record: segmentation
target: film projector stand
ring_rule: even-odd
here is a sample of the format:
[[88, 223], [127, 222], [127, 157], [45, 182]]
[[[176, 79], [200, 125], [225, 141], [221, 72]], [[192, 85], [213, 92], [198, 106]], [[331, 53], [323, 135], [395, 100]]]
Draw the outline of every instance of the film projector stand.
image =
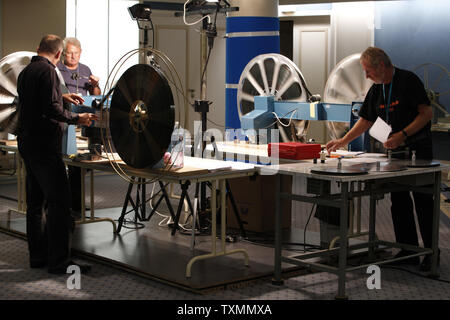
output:
[[[204, 151], [206, 148], [206, 143], [205, 134], [207, 130], [207, 114], [209, 111], [209, 105], [213, 103], [206, 99], [206, 72], [209, 59], [214, 43], [214, 39], [217, 35], [216, 26], [216, 21], [217, 13], [237, 10], [237, 8], [230, 8], [229, 2], [225, 1], [226, 6], [223, 9], [218, 2], [212, 11], [203, 10], [199, 11], [205, 16], [208, 13], [215, 13], [214, 23], [207, 23], [206, 19], [202, 19], [201, 46], [201, 59], [201, 70], [203, 70], [201, 76], [201, 100], [196, 100], [194, 104], [194, 111], [201, 114], [201, 157], [203, 157]], [[206, 188], [207, 184], [205, 181], [201, 183], [196, 183], [194, 206], [194, 210], [190, 211], [193, 213], [193, 221], [197, 221], [197, 205], [199, 199], [200, 201], [200, 208], [199, 212], [206, 214], [207, 208]], [[228, 181], [226, 181], [226, 198], [230, 200], [234, 213], [239, 225], [241, 236], [246, 237], [245, 230]], [[218, 157], [219, 153], [214, 136], [210, 136], [210, 140], [213, 147], [213, 152], [219, 160], [223, 160]], [[192, 148], [192, 156], [194, 156], [195, 152], [199, 147], [197, 141]]]
[[[197, 216], [197, 205], [200, 199], [200, 208], [199, 212], [205, 213], [207, 205], [206, 190], [207, 182], [196, 183], [194, 206], [193, 207], [187, 191], [190, 185], [189, 181], [180, 184], [182, 192], [180, 198], [176, 215], [171, 204], [164, 184], [160, 181], [158, 181], [162, 194], [157, 201], [148, 217], [146, 217], [145, 179], [139, 178], [137, 184], [136, 202], [134, 202], [131, 196], [132, 189], [135, 182], [135, 177], [132, 177], [133, 181], [129, 183], [128, 188], [119, 222], [117, 233], [119, 233], [124, 222], [125, 215], [132, 211], [135, 211], [135, 216], [134, 223], [138, 224], [137, 220], [144, 221], [149, 221], [163, 200], [166, 202], [173, 222], [171, 235], [174, 235], [177, 230], [182, 208], [186, 199], [190, 212], [188, 218], [192, 215], [193, 219], [192, 228], [192, 233], [194, 237], [196, 227], [201, 230], [200, 222]], [[201, 34], [202, 52], [201, 98], [202, 100], [195, 101], [194, 109], [201, 114], [202, 124], [202, 134], [201, 155], [203, 158], [203, 153], [206, 147], [206, 142], [202, 140], [206, 132], [207, 115], [211, 102], [206, 100], [206, 69], [211, 51], [213, 46], [214, 39], [217, 35], [216, 28], [216, 20], [212, 23], [207, 23], [206, 19], [203, 19], [203, 30]], [[129, 8], [130, 14], [134, 20], [137, 20], [139, 29], [144, 30], [144, 47], [148, 45], [148, 39], [147, 32], [154, 29], [150, 17], [151, 9], [146, 5], [139, 4]], [[210, 13], [215, 13], [216, 18], [218, 12], [225, 12], [238, 10], [235, 8], [230, 8], [228, 2], [224, 1], [227, 6], [223, 7], [218, 3], [216, 5], [198, 8], [193, 6], [190, 13], [200, 13], [204, 16]], [[245, 231], [235, 202], [228, 181], [226, 183], [226, 196], [230, 201], [235, 215], [239, 225], [242, 236], [246, 237]], [[218, 152], [214, 137], [210, 137], [217, 158]], [[148, 55], [145, 62], [155, 67], [152, 57]], [[128, 203], [134, 208], [127, 212]], [[193, 146], [192, 151], [196, 150], [198, 146], [197, 143]], [[206, 58], [207, 45], [210, 49]], [[191, 245], [193, 245], [193, 236]]]

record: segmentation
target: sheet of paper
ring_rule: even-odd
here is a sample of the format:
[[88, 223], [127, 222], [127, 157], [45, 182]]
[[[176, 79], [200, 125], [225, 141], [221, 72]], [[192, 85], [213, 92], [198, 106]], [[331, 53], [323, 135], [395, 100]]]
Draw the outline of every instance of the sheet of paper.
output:
[[332, 158], [337, 158], [341, 157], [348, 158], [353, 158], [359, 155], [361, 155], [365, 153], [362, 151], [352, 151], [342, 150], [338, 150], [334, 152], [331, 152], [329, 157]]
[[390, 133], [392, 129], [386, 122], [379, 117], [378, 117], [374, 124], [372, 126], [369, 131], [369, 133], [372, 137], [376, 139], [382, 143], [386, 142]]

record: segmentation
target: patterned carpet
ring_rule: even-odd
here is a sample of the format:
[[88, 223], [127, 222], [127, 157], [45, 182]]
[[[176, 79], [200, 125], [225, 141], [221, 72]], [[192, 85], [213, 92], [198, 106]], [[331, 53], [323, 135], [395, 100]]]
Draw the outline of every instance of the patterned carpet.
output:
[[[174, 300], [178, 301], [203, 300], [268, 300], [333, 300], [337, 291], [337, 279], [335, 275], [323, 272], [288, 277], [282, 286], [274, 285], [267, 279], [229, 286], [225, 289], [211, 291], [204, 294], [197, 294], [158, 282], [93, 261], [86, 261], [93, 266], [91, 273], [81, 276], [81, 289], [68, 289], [68, 275], [50, 275], [43, 269], [28, 269], [28, 256], [26, 240], [0, 232], [0, 300], [7, 300]], [[450, 244], [449, 219], [443, 214], [441, 218], [439, 245], [441, 250], [440, 280], [430, 279], [413, 267], [391, 268], [381, 267], [381, 289], [369, 290], [366, 285], [369, 274], [363, 269], [347, 274], [346, 292], [351, 300], [448, 300], [450, 296]], [[96, 208], [122, 206], [127, 183], [117, 177], [104, 175], [96, 177]], [[393, 237], [391, 223], [388, 217], [377, 217], [377, 231], [387, 240]], [[0, 196], [11, 198], [16, 197], [16, 188], [14, 180], [3, 179], [0, 185]], [[0, 217], [4, 217], [8, 208], [16, 206], [16, 202], [0, 197]], [[293, 225], [302, 226], [302, 219], [294, 215]], [[311, 230], [318, 227], [313, 225]]]

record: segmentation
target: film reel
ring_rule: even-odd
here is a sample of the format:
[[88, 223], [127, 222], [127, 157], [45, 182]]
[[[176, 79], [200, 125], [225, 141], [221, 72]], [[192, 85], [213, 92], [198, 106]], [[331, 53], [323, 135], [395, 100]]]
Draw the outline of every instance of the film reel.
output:
[[18, 96], [17, 89], [17, 82], [20, 72], [30, 63], [31, 59], [37, 53], [25, 51], [20, 51], [8, 55], [0, 59], [0, 138], [6, 138], [8, 133], [15, 133], [16, 123], [17, 119], [16, 115], [17, 103], [16, 97]]
[[[143, 182], [137, 182], [126, 167], [119, 165], [118, 161], [123, 160], [129, 167], [138, 169], [149, 168], [162, 161], [164, 154], [169, 146], [176, 119], [182, 128], [184, 124], [184, 103], [185, 97], [181, 80], [173, 64], [165, 54], [155, 49], [149, 48], [131, 50], [120, 58], [108, 76], [104, 90], [107, 94], [104, 98], [104, 104], [100, 114], [100, 122], [106, 129], [101, 131], [105, 154], [116, 173], [130, 183], [151, 183], [159, 179], [157, 178]], [[145, 57], [153, 57], [150, 64], [135, 64], [123, 72], [123, 67], [131, 57], [140, 53]], [[164, 175], [164, 171], [172, 169], [169, 163], [161, 166], [162, 172], [160, 176]], [[110, 100], [107, 95], [111, 95]]]
[[434, 110], [434, 116], [433, 123], [441, 124], [445, 127], [449, 127], [450, 114], [445, 107], [450, 101], [450, 72], [442, 65], [435, 63], [424, 63], [414, 68], [413, 70], [422, 80], [429, 99]]
[[[323, 102], [342, 104], [350, 104], [353, 102], [360, 102], [364, 101], [365, 96], [373, 83], [370, 79], [367, 79], [359, 61], [361, 54], [357, 53], [343, 59], [334, 67], [329, 76], [326, 83], [323, 96]], [[331, 139], [336, 139], [342, 137], [348, 129], [348, 123], [342, 122], [331, 122], [330, 120], [327, 124], [328, 131]]]
[[159, 70], [149, 65], [139, 64], [131, 67], [123, 74], [117, 83], [111, 100], [109, 126], [114, 147], [124, 162], [135, 168], [151, 167], [159, 161], [167, 150], [170, 142], [175, 120], [175, 116], [172, 93], [166, 79]]
[[[272, 54], [263, 54], [255, 57], [248, 63], [241, 74], [238, 86], [237, 95], [237, 105], [239, 117], [240, 118], [254, 109], [254, 97], [258, 95], [274, 95], [276, 101], [289, 101], [306, 102], [311, 95], [307, 87], [303, 76], [298, 67], [289, 59], [283, 55], [271, 53]], [[305, 136], [308, 128], [308, 121], [297, 120], [295, 125], [297, 130], [297, 136]], [[284, 140], [289, 141], [286, 135], [283, 135], [283, 130], [279, 130]]]

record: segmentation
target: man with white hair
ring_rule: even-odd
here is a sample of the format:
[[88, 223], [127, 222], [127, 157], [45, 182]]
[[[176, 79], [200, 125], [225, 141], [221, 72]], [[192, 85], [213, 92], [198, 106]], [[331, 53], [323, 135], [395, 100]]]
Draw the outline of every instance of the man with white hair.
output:
[[[86, 65], [79, 62], [82, 50], [80, 41], [76, 38], [72, 37], [64, 38], [63, 52], [61, 61], [57, 64], [65, 83], [65, 85], [70, 93], [75, 93], [84, 96], [89, 95], [100, 95], [101, 91], [99, 87], [99, 78], [93, 75], [90, 68]], [[81, 169], [78, 167], [69, 165], [68, 167], [70, 187], [71, 187], [71, 207], [74, 215], [77, 219], [81, 218]]]
[[[429, 99], [422, 82], [413, 72], [395, 67], [386, 53], [381, 48], [369, 47], [361, 55], [360, 61], [367, 78], [372, 79], [374, 83], [366, 95], [364, 103], [359, 112], [359, 119], [353, 127], [344, 137], [330, 141], [326, 146], [327, 150], [331, 152], [346, 145], [369, 129], [379, 117], [392, 127], [392, 132], [383, 146], [383, 148], [406, 153], [406, 159], [411, 159], [411, 152], [415, 150], [417, 159], [431, 160], [433, 156], [431, 131], [430, 131], [433, 114]], [[426, 248], [432, 248], [432, 229], [434, 200], [432, 194], [427, 194], [416, 191], [398, 191], [391, 193], [391, 212], [395, 235], [397, 242], [414, 246], [419, 245], [414, 214], [415, 210], [423, 243]], [[420, 270], [428, 272], [431, 268], [431, 255], [426, 255], [420, 266]], [[394, 264], [403, 264], [418, 265], [420, 261], [419, 257], [413, 257], [398, 261]], [[397, 253], [396, 258], [410, 255], [414, 252], [403, 249]], [[397, 154], [392, 157], [401, 157], [401, 154]]]
[[59, 62], [57, 66], [63, 76], [66, 86], [71, 93], [78, 93], [85, 96], [89, 93], [91, 95], [100, 95], [101, 91], [99, 87], [99, 78], [93, 75], [90, 69], [86, 64], [79, 63], [82, 51], [80, 42], [77, 38], [69, 37], [64, 40], [64, 48], [62, 57], [62, 61]]

